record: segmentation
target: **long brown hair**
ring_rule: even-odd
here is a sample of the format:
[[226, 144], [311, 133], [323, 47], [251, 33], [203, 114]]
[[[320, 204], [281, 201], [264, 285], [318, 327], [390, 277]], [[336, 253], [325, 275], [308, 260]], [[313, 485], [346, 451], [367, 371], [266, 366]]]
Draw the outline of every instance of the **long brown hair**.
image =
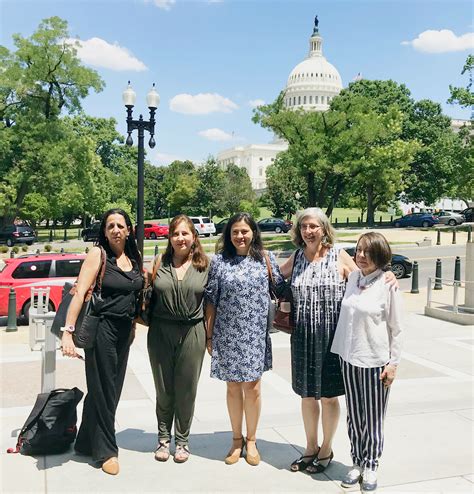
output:
[[167, 246], [162, 259], [163, 263], [168, 264], [172, 264], [173, 248], [170, 239], [174, 233], [178, 225], [182, 222], [186, 224], [193, 235], [193, 245], [191, 249], [193, 267], [198, 271], [202, 272], [206, 270], [209, 264], [209, 260], [203, 249], [193, 222], [187, 215], [179, 214], [172, 219], [169, 228], [169, 233]]

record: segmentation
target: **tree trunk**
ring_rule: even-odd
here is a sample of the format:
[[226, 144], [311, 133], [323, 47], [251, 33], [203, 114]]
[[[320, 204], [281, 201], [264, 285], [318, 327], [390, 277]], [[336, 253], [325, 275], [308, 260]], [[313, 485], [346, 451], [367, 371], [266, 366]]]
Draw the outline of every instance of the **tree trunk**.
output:
[[310, 171], [307, 174], [308, 199], [308, 206], [311, 207], [315, 207], [316, 205], [315, 183], [315, 173]]
[[374, 199], [373, 186], [372, 185], [368, 185], [366, 189], [367, 195], [367, 225], [372, 228], [375, 224], [374, 215], [375, 217], [375, 204]]
[[326, 211], [326, 216], [329, 218], [332, 214], [333, 209], [339, 198], [345, 186], [344, 179], [343, 181], [342, 177], [338, 177], [335, 189], [329, 205]]

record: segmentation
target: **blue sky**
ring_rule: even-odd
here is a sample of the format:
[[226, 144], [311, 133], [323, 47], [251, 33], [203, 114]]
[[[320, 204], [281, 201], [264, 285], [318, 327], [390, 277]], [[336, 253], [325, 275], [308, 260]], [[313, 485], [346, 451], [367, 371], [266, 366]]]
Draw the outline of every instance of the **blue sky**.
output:
[[145, 96], [154, 81], [162, 99], [157, 113], [156, 146], [147, 156], [156, 164], [167, 164], [174, 158], [202, 161], [209, 155], [231, 146], [270, 142], [272, 135], [251, 122], [252, 105], [259, 101], [271, 102], [285, 86], [287, 78], [294, 66], [306, 57], [315, 13], [319, 16], [319, 30], [324, 39], [323, 54], [338, 70], [345, 86], [360, 72], [367, 79], [391, 79], [407, 85], [415, 99], [428, 98], [442, 103], [445, 113], [454, 118], [469, 118], [469, 111], [445, 103], [449, 95], [448, 84], [465, 86], [468, 79], [459, 75], [468, 53], [473, 51], [474, 27], [472, 2], [468, 0], [347, 1], [337, 0], [316, 1], [294, 0], [210, 0], [192, 1], [170, 0], [0, 0], [0, 44], [12, 48], [11, 34], [18, 33], [29, 37], [42, 19], [55, 15], [67, 20], [71, 37], [80, 39], [83, 44], [79, 54], [84, 62], [97, 70], [106, 83], [104, 91], [98, 94], [93, 93], [84, 102], [84, 110], [90, 115], [117, 118], [119, 131], [125, 133], [125, 111], [120, 97], [129, 78], [137, 94], [135, 114], [146, 111]]

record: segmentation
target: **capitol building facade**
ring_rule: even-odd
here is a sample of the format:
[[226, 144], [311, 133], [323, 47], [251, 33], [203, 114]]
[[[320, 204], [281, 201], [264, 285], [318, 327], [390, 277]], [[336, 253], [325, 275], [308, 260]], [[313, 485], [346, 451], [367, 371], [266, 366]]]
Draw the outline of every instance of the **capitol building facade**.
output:
[[[309, 49], [308, 56], [293, 69], [289, 75], [285, 89], [284, 104], [286, 108], [293, 109], [299, 108], [308, 111], [326, 111], [331, 101], [343, 88], [342, 80], [338, 71], [323, 55], [323, 39], [319, 32], [319, 23], [316, 16], [313, 32], [309, 40]], [[260, 191], [266, 188], [266, 170], [274, 161], [278, 153], [287, 149], [289, 145], [283, 140], [277, 139], [267, 144], [252, 144], [245, 146], [238, 146], [219, 152], [217, 156], [217, 161], [220, 166], [224, 167], [232, 163], [246, 169], [255, 190]]]

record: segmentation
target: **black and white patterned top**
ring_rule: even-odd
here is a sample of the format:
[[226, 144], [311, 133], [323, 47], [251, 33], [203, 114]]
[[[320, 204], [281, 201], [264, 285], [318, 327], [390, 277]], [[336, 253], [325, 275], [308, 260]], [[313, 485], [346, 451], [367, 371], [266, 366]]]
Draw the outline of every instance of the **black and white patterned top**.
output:
[[[248, 256], [236, 256], [228, 260], [219, 254], [212, 258], [205, 294], [206, 300], [216, 307], [216, 314], [212, 338], [211, 377], [230, 382], [251, 382], [259, 379], [264, 371], [271, 369], [272, 363], [271, 341], [267, 331], [267, 324], [269, 297], [268, 273], [265, 260], [259, 262]], [[269, 253], [274, 281], [277, 285], [284, 282], [274, 256]]]
[[338, 261], [339, 251], [338, 247], [332, 247], [327, 252], [324, 258], [316, 262], [311, 262], [306, 259], [302, 248], [295, 253], [295, 260], [291, 283], [294, 305], [296, 328], [291, 338], [292, 348], [292, 383], [294, 391], [302, 397], [327, 398], [344, 394], [344, 390], [338, 357], [330, 352], [345, 290], [346, 282], [340, 275], [338, 269]]

